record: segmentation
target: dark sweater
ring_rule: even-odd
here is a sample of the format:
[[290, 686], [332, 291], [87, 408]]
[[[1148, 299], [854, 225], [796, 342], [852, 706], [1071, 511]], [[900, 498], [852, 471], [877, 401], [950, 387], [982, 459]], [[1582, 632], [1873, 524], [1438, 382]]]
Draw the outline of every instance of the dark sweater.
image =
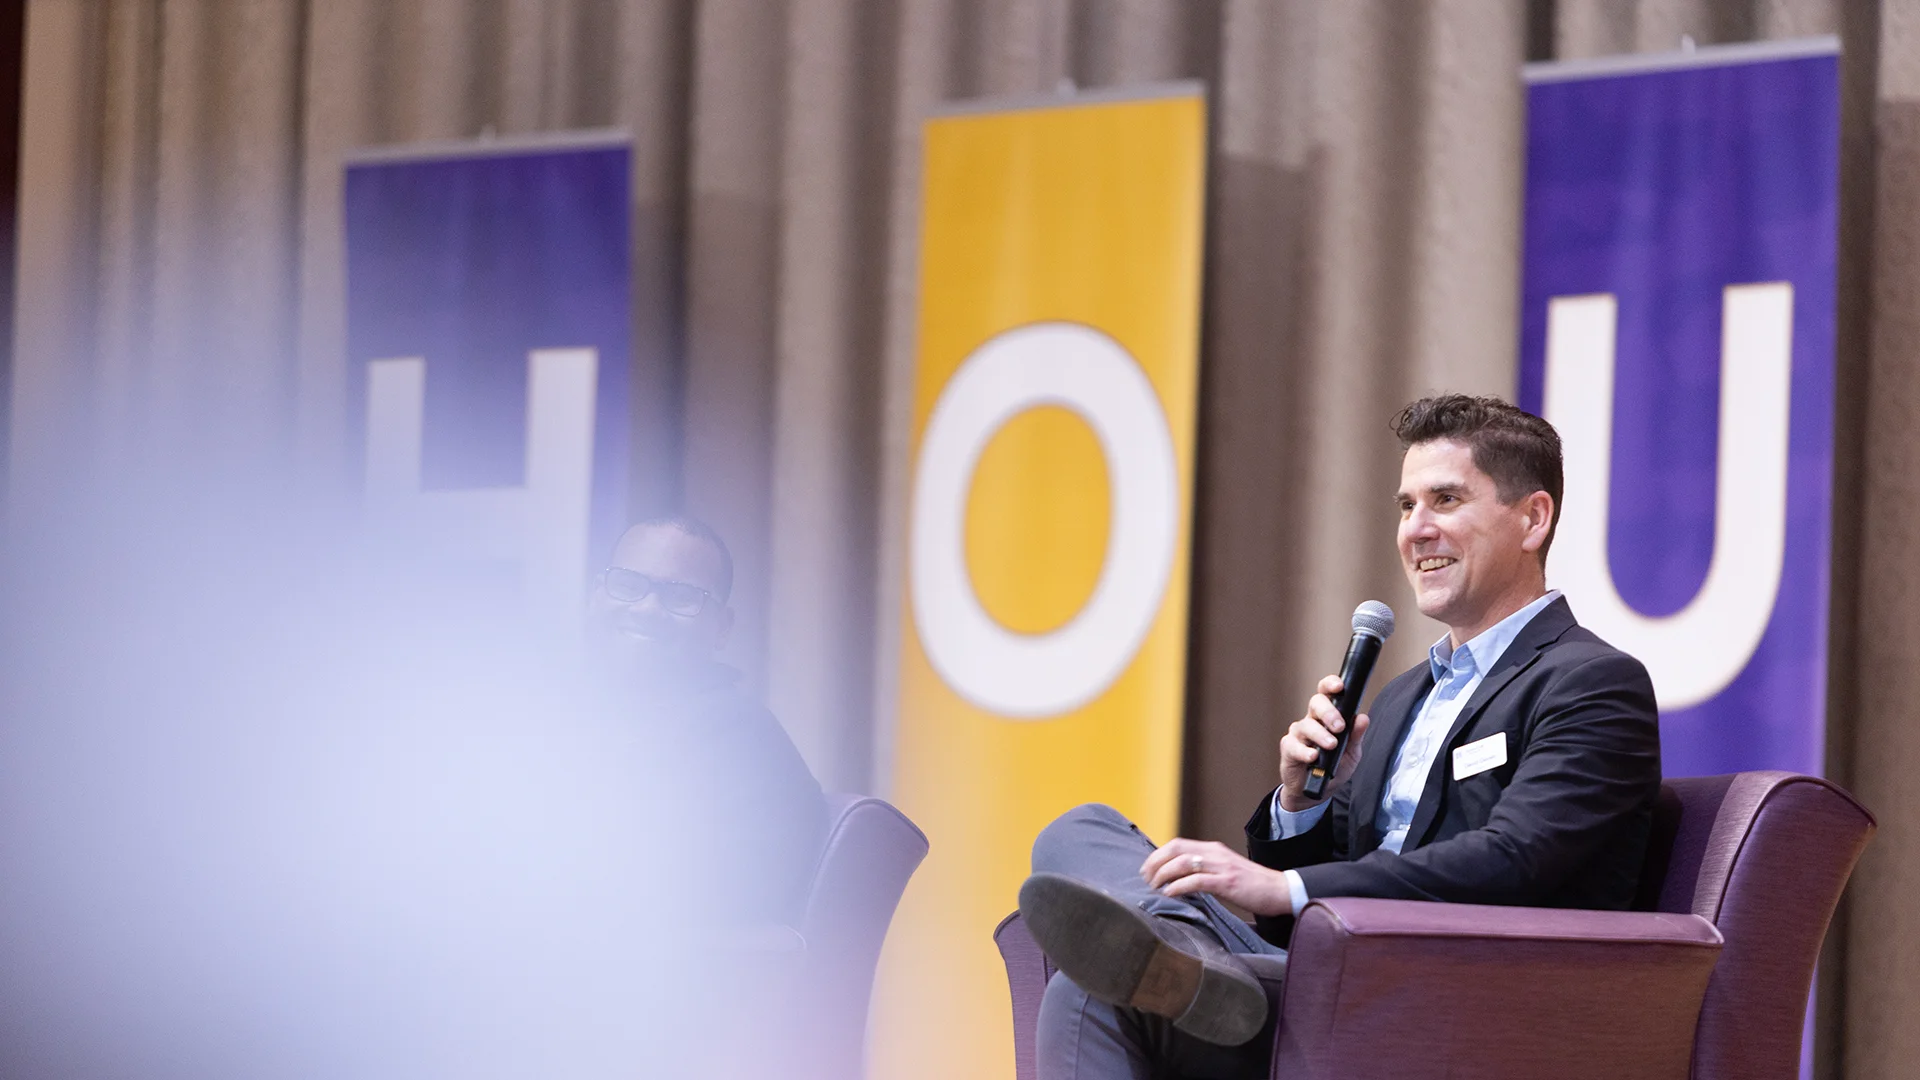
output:
[[700, 884], [696, 895], [705, 915], [725, 920], [797, 923], [826, 826], [823, 792], [790, 738], [767, 708], [743, 689], [739, 671], [711, 661], [681, 669], [676, 678], [645, 684], [637, 695], [640, 742], [667, 797], [652, 804], [663, 840], [663, 855], [671, 861], [676, 851], [698, 862], [687, 870]]

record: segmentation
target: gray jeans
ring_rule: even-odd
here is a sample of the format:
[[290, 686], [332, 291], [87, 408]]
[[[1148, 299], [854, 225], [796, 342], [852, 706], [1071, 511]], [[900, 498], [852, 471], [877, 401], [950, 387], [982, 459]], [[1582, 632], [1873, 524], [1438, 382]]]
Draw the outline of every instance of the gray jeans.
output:
[[[1125, 1006], [1110, 1005], [1091, 998], [1062, 973], [1048, 982], [1041, 1006], [1037, 1034], [1038, 1080], [1261, 1080], [1268, 1075], [1272, 1043], [1272, 1023], [1249, 1043], [1227, 1048], [1179, 1033], [1167, 1019]], [[1033, 871], [1059, 873], [1099, 887], [1153, 915], [1174, 918], [1209, 930], [1232, 953], [1282, 954], [1286, 951], [1261, 939], [1252, 927], [1210, 896], [1166, 897], [1150, 887], [1138, 876], [1141, 863], [1157, 845], [1115, 809], [1092, 803], [1075, 808], [1048, 825], [1034, 842]]]

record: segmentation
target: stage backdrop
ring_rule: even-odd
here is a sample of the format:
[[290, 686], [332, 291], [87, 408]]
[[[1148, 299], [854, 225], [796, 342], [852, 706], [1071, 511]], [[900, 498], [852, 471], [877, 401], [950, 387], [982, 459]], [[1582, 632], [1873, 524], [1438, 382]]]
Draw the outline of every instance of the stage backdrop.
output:
[[349, 355], [359, 394], [369, 506], [378, 522], [424, 540], [430, 552], [465, 561], [506, 592], [518, 592], [533, 609], [563, 620], [576, 615], [589, 570], [604, 558], [623, 523], [628, 459], [627, 397], [630, 325], [629, 150], [624, 136], [590, 134], [529, 140], [475, 142], [364, 151], [349, 160], [345, 183]]
[[1839, 101], [1836, 41], [1820, 40], [1700, 49], [1692, 53], [1530, 66], [1520, 404], [1552, 420], [1565, 442], [1566, 500], [1547, 570], [1583, 624], [1648, 665], [1661, 704], [1664, 771], [1672, 777], [1770, 768], [1820, 773], [1824, 755], [1832, 459]]
[[876, 1000], [873, 1075], [898, 1080], [972, 1080], [1013, 1074], [1009, 994], [991, 932], [1014, 906], [1035, 834], [1058, 813], [1086, 801], [1111, 803], [1159, 838], [1171, 837], [1179, 809], [1204, 186], [1205, 108], [1197, 87], [1184, 85], [1108, 98], [1053, 98], [1031, 107], [952, 112], [926, 122], [909, 554], [891, 797], [929, 834], [931, 853], [910, 887], [889, 941]]

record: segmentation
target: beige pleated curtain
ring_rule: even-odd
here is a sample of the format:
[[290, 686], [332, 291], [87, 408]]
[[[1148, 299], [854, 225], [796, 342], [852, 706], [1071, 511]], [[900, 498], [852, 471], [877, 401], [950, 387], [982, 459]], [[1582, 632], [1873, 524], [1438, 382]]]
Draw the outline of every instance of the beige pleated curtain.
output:
[[[887, 773], [911, 373], [919, 119], [953, 100], [1198, 78], [1208, 84], [1212, 134], [1185, 830], [1231, 840], [1249, 803], [1272, 784], [1270, 748], [1342, 645], [1355, 600], [1375, 595], [1412, 616], [1390, 540], [1397, 454], [1384, 425], [1397, 404], [1433, 388], [1509, 393], [1514, 385], [1524, 62], [1763, 38], [1842, 35], [1846, 85], [1831, 770], [1881, 817], [1823, 971], [1822, 1075], [1896, 1078], [1920, 1057], [1920, 435], [1920, 0], [34, 0], [29, 7], [11, 465], [16, 493], [54, 482], [71, 455], [124, 456], [179, 443], [288, 465], [320, 487], [348, 484], [341, 213], [342, 155], [359, 146], [615, 127], [635, 145], [636, 506], [684, 504], [728, 535], [740, 560], [738, 662], [754, 675], [828, 787], [871, 790]], [[1438, 628], [1406, 616], [1390, 662], [1411, 663]]]

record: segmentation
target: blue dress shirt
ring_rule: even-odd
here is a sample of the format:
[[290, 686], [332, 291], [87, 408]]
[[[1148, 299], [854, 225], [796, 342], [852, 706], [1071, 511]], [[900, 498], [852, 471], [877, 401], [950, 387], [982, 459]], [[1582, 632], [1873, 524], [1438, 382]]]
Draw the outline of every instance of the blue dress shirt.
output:
[[[1429, 649], [1429, 665], [1436, 683], [1420, 705], [1395, 756], [1375, 818], [1376, 832], [1382, 837], [1380, 848], [1399, 855], [1432, 767], [1453, 724], [1485, 676], [1532, 618], [1562, 594], [1553, 589], [1454, 650], [1450, 645], [1450, 635], [1443, 637]], [[1279, 788], [1272, 795], [1271, 815], [1276, 839], [1292, 838], [1312, 828], [1324, 814], [1330, 799], [1296, 813], [1281, 809]], [[1303, 880], [1292, 869], [1285, 871], [1294, 912], [1302, 910], [1309, 899]]]

